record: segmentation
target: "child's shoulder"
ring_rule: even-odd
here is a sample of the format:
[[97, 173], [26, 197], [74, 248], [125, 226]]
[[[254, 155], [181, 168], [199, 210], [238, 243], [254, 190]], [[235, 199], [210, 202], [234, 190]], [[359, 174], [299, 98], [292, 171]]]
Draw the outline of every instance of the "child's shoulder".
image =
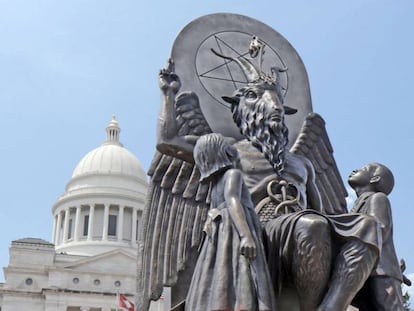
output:
[[377, 204], [389, 204], [389, 199], [387, 195], [385, 193], [381, 192], [374, 192], [370, 197], [370, 201]]

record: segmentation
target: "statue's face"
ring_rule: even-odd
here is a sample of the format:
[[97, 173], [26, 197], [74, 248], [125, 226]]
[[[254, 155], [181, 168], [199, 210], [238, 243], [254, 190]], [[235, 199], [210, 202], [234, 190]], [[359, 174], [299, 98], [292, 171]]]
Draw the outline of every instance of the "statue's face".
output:
[[260, 83], [252, 83], [238, 90], [232, 98], [223, 97], [226, 101], [232, 104], [233, 119], [239, 128], [242, 135], [251, 141], [252, 145], [262, 152], [267, 159], [279, 174], [283, 171], [284, 159], [284, 152], [288, 142], [288, 131], [284, 121], [285, 114], [297, 112], [296, 110], [288, 107], [284, 107], [279, 97], [274, 85], [264, 81]]
[[265, 87], [262, 85], [251, 85], [241, 89], [241, 93], [239, 105], [242, 110], [247, 110], [255, 113], [255, 118], [263, 118], [267, 122], [273, 123], [274, 122], [278, 123], [283, 122], [285, 114], [285, 110], [276, 92], [273, 88]]
[[364, 186], [369, 184], [372, 177], [376, 168], [374, 168], [376, 167], [371, 165], [367, 165], [359, 169], [352, 171], [348, 178], [348, 182], [350, 186], [354, 188], [360, 186]]

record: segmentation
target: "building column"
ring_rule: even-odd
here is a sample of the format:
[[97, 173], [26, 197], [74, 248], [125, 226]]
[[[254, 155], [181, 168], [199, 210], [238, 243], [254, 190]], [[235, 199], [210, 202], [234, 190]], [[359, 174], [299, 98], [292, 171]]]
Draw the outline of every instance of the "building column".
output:
[[52, 243], [55, 244], [56, 231], [57, 221], [57, 215], [54, 215], [53, 220], [52, 238]]
[[132, 232], [131, 241], [133, 244], [136, 243], [137, 229], [137, 212], [136, 208], [132, 207]]
[[62, 224], [62, 213], [60, 210], [57, 215], [57, 222], [55, 234], [55, 239], [54, 243], [55, 245], [60, 244], [60, 240], [59, 240]]
[[108, 230], [109, 212], [109, 204], [105, 204], [104, 207], [104, 212], [103, 227], [102, 240], [108, 240]]
[[124, 220], [124, 206], [119, 206], [118, 222], [117, 225], [117, 237], [118, 241], [122, 241], [123, 239]]
[[81, 206], [77, 206], [76, 209], [75, 221], [74, 226], [74, 235], [73, 239], [74, 241], [78, 241], [79, 237], [81, 221], [80, 216], [81, 218]]
[[94, 212], [95, 208], [94, 204], [91, 204], [90, 207], [89, 214], [88, 227], [88, 231], [87, 240], [90, 241], [93, 239], [93, 235], [94, 217]]
[[70, 208], [67, 208], [65, 212], [64, 226], [63, 231], [63, 243], [66, 243], [68, 239], [67, 237], [68, 233], [69, 222]]

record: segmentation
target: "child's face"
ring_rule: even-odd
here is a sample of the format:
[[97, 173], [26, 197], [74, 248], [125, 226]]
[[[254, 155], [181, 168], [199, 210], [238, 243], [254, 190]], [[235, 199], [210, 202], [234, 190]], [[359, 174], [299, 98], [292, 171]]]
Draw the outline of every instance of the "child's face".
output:
[[348, 182], [352, 188], [354, 188], [358, 186], [365, 186], [369, 184], [371, 179], [374, 175], [374, 173], [376, 169], [377, 168], [373, 165], [368, 164], [361, 168], [356, 170], [352, 171], [348, 178]]

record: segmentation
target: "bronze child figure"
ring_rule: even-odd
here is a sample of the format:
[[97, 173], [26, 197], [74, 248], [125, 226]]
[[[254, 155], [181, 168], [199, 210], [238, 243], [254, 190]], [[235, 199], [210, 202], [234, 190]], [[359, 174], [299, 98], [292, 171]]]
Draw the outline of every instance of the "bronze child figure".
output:
[[[403, 303], [401, 288], [402, 279], [402, 275], [396, 254], [393, 241], [393, 228], [391, 208], [390, 202], [387, 196], [392, 190], [394, 185], [394, 180], [392, 172], [385, 166], [379, 163], [371, 163], [359, 169], [353, 171], [350, 175], [348, 179], [349, 184], [355, 191], [358, 197], [351, 212], [367, 214], [374, 217], [379, 223], [382, 229], [382, 250], [377, 264], [363, 289], [370, 299], [371, 306], [361, 305], [359, 310], [371, 310], [373, 309], [381, 311], [390, 310], [401, 311], [405, 310]], [[361, 302], [367, 303], [367, 299], [361, 299]]]
[[275, 310], [274, 293], [263, 250], [260, 225], [251, 200], [249, 191], [245, 185], [241, 172], [237, 167], [239, 159], [238, 151], [225, 140], [222, 135], [213, 133], [199, 138], [194, 149], [194, 160], [201, 174], [200, 182], [211, 182], [211, 204], [204, 230], [206, 234], [196, 266], [186, 301], [186, 310], [191, 311], [199, 310], [210, 311], [214, 310], [233, 311], [239, 310], [252, 311], [268, 311]]

